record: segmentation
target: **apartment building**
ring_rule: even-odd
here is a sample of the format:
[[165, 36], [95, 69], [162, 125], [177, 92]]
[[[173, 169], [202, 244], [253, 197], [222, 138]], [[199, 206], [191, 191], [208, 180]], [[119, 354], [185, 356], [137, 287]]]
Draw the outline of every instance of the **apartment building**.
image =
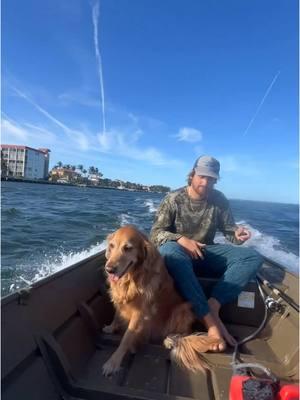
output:
[[11, 177], [29, 179], [45, 179], [48, 177], [49, 167], [49, 162], [50, 150], [43, 148], [35, 149], [30, 147], [17, 145], [3, 145], [1, 147], [1, 177]]

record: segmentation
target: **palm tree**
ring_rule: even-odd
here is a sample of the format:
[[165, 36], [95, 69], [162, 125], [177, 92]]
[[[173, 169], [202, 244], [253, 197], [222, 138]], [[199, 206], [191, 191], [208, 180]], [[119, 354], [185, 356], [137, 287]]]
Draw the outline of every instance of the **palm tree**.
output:
[[60, 160], [57, 164], [58, 167], [62, 167], [63, 164]]
[[104, 175], [97, 169], [99, 168], [95, 168], [94, 170], [94, 174], [97, 175], [98, 178], [100, 178]]
[[91, 175], [95, 173], [95, 168], [96, 167], [92, 166], [90, 167], [89, 168], [89, 174]]
[[84, 168], [83, 166], [84, 165], [80, 164], [77, 166], [77, 169], [81, 171], [82, 173]]

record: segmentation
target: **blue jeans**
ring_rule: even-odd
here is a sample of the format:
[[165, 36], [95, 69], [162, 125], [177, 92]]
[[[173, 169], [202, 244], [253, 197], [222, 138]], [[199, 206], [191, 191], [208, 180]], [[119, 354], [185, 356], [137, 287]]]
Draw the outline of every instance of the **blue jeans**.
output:
[[262, 264], [263, 260], [262, 256], [253, 249], [245, 247], [238, 247], [231, 245], [218, 244], [210, 245], [206, 245], [204, 252], [204, 260], [198, 259], [192, 259], [183, 248], [175, 241], [168, 241], [159, 248], [160, 254], [164, 257], [165, 263], [169, 273], [173, 278], [177, 289], [184, 299], [190, 302], [197, 317], [201, 318], [209, 312], [209, 308], [206, 296], [193, 270], [201, 271], [201, 275], [208, 276], [216, 276], [220, 278], [212, 290], [211, 297], [215, 298], [221, 305], [232, 302], [240, 293], [248, 282], [256, 276], [256, 273]]

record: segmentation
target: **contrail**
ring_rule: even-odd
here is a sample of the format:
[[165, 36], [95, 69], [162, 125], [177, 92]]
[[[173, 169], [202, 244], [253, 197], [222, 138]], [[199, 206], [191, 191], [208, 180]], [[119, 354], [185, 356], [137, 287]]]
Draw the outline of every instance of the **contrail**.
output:
[[53, 116], [47, 111], [43, 108], [41, 107], [27, 95], [15, 87], [11, 85], [10, 86], [15, 93], [19, 96], [27, 101], [41, 113], [44, 115], [55, 124], [64, 130], [69, 137], [76, 140], [80, 146], [82, 150], [87, 150], [89, 146], [88, 142], [85, 136], [82, 132], [72, 129], [67, 126]]
[[10, 87], [20, 96], [20, 97], [24, 99], [32, 105], [39, 111], [49, 119], [64, 130], [67, 133], [71, 133], [74, 131], [68, 127], [64, 124], [58, 120], [41, 107], [28, 96], [24, 93], [20, 91], [20, 90], [13, 86]]
[[243, 134], [245, 136], [252, 125], [259, 112], [265, 101], [272, 88], [276, 81], [280, 73], [280, 71], [278, 71], [268, 88], [261, 101], [254, 115], [250, 121], [246, 129]]
[[102, 61], [98, 40], [98, 31], [99, 9], [99, 3], [97, 2], [92, 8], [92, 15], [94, 30], [94, 42], [96, 59], [98, 64], [98, 70], [100, 85], [101, 94], [102, 112], [102, 126], [103, 132], [106, 132], [105, 117], [105, 104], [104, 91], [103, 74]]

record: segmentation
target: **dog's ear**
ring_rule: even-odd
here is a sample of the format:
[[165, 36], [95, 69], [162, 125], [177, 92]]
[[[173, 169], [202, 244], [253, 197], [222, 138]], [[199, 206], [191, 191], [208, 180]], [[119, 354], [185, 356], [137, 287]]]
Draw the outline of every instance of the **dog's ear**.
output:
[[105, 255], [105, 257], [108, 259], [110, 255], [110, 253], [109, 244], [112, 239], [113, 239], [114, 235], [114, 233], [109, 234], [106, 238], [107, 244]]
[[144, 240], [144, 247], [143, 245], [144, 253], [144, 265], [146, 269], [152, 268], [151, 267], [152, 263], [155, 258], [155, 248], [153, 244], [147, 240]]
[[108, 242], [112, 240], [115, 234], [115, 232], [114, 232], [110, 234], [106, 237], [106, 241]]
[[146, 240], [144, 240], [143, 247], [143, 254], [144, 260], [146, 260], [148, 255], [149, 249], [148, 251], [149, 244], [148, 246], [148, 241]]

